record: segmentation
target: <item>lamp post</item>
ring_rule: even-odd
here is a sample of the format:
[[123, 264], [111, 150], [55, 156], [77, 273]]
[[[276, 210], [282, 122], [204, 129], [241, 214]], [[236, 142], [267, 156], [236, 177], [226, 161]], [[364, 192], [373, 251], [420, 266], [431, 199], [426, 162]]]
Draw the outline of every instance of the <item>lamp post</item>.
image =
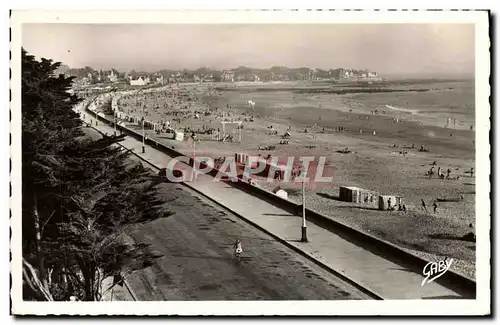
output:
[[114, 135], [116, 138], [117, 132], [117, 114], [116, 110], [113, 111], [114, 115]]
[[305, 242], [306, 244], [308, 241], [307, 234], [306, 215], [305, 196], [305, 192], [306, 172], [304, 167], [301, 171], [302, 181], [302, 217], [301, 238], [301, 242]]
[[196, 137], [194, 134], [191, 137], [192, 142], [193, 140], [193, 158], [192, 175], [191, 180], [193, 183], [196, 179]]
[[193, 163], [196, 157], [196, 140], [194, 136], [193, 139]]
[[142, 152], [144, 155], [145, 151], [145, 131], [144, 126], [145, 122], [144, 111], [144, 107], [143, 105], [142, 112], [142, 143]]
[[[142, 128], [142, 152], [144, 155], [145, 151], [145, 131], [144, 127], [145, 117], [144, 104], [142, 107], [142, 122], [141, 120]], [[139, 93], [144, 89], [140, 89], [136, 94], [136, 107], [138, 103], [138, 97]]]
[[239, 141], [241, 144], [242, 138], [242, 124], [241, 121], [238, 125], [239, 131]]

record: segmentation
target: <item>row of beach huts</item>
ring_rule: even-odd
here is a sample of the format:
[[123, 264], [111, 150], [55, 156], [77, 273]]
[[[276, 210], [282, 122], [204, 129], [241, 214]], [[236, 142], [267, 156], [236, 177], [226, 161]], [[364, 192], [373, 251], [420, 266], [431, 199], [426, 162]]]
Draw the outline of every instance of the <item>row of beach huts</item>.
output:
[[378, 210], [388, 210], [395, 209], [400, 206], [404, 205], [403, 199], [401, 196], [393, 195], [380, 195], [372, 191], [352, 186], [341, 186], [339, 189], [339, 199], [340, 201], [356, 203], [373, 204], [378, 204]]

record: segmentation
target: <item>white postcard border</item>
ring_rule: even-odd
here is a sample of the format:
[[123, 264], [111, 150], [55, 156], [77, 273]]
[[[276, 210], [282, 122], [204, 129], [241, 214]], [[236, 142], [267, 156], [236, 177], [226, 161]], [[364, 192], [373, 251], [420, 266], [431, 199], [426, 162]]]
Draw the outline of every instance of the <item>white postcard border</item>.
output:
[[[12, 36], [11, 46], [12, 56], [11, 64], [12, 76], [10, 85], [12, 92], [11, 110], [12, 114], [11, 128], [12, 140], [11, 150], [12, 168], [11, 178], [12, 190], [11, 205], [12, 217], [10, 221], [12, 233], [11, 242], [12, 261], [11, 266], [12, 286], [11, 293], [13, 314], [60, 315], [111, 315], [115, 314], [130, 315], [437, 315], [481, 315], [490, 313], [490, 222], [490, 145], [489, 141], [490, 123], [489, 82], [490, 68], [490, 55], [489, 24], [487, 12], [471, 11], [283, 11], [184, 11], [140, 11], [136, 10], [104, 11], [37, 11], [23, 10], [12, 12], [11, 20]], [[320, 23], [466, 23], [475, 24], [476, 106], [476, 219], [477, 248], [476, 254], [477, 300], [335, 301], [261, 301], [235, 302], [231, 301], [179, 302], [22, 302], [21, 287], [22, 282], [21, 239], [21, 106], [20, 70], [22, 23], [136, 23], [166, 23], [173, 24], [185, 24], [202, 23], [215, 24], [248, 23], [258, 24], [267, 23], [297, 24]]]

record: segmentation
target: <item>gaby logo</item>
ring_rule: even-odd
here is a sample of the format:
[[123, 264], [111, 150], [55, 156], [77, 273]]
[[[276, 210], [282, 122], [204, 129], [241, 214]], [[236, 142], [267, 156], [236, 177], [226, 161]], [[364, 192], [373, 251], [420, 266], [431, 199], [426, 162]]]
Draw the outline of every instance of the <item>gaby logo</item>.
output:
[[423, 275], [427, 277], [422, 281], [421, 287], [422, 285], [423, 287], [426, 283], [430, 283], [432, 282], [446, 273], [449, 269], [453, 261], [453, 258], [448, 261], [445, 257], [445, 260], [437, 262], [430, 262], [424, 267], [423, 271]]

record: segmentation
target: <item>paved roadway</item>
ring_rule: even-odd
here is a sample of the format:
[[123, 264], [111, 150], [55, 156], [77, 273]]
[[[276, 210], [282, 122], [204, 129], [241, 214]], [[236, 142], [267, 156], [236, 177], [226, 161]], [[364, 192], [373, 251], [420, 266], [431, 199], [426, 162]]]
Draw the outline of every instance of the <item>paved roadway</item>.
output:
[[[174, 214], [147, 224], [136, 226], [128, 233], [135, 241], [149, 244], [153, 252], [162, 255], [151, 267], [134, 273], [127, 278], [130, 285], [139, 300], [157, 301], [172, 300], [323, 300], [371, 299], [364, 294], [240, 219], [190, 190], [179, 184], [161, 183], [159, 194], [167, 207]], [[240, 264], [234, 261], [232, 255], [232, 245], [237, 238], [243, 242], [243, 254]], [[114, 300], [126, 299], [125, 295], [115, 294]], [[94, 130], [86, 129], [87, 133], [97, 134]]]

